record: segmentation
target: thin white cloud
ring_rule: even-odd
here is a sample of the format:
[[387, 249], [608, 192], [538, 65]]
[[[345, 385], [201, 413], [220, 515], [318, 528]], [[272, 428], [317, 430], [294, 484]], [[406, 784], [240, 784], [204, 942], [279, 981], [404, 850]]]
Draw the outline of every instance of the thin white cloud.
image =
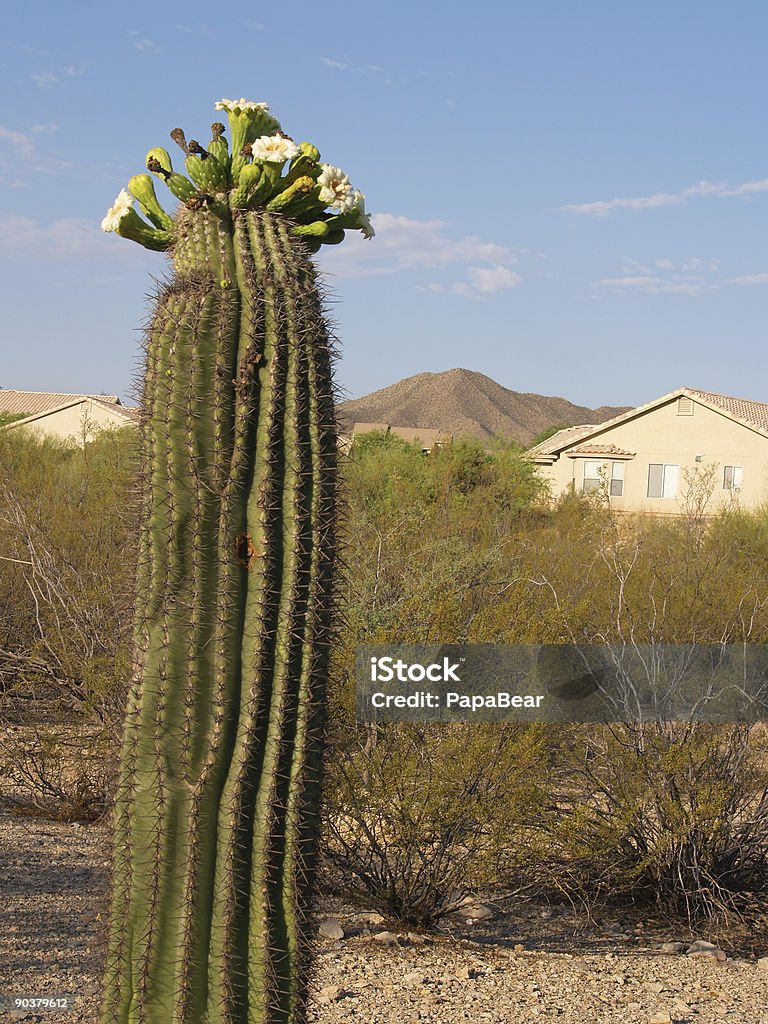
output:
[[[338, 277], [360, 277], [392, 274], [404, 271], [420, 271], [439, 272], [446, 275], [447, 280], [416, 283], [416, 287], [433, 292], [447, 292], [474, 297], [486, 296], [518, 286], [521, 276], [508, 268], [519, 262], [517, 253], [502, 245], [473, 236], [451, 237], [446, 223], [438, 220], [421, 221], [388, 213], [380, 213], [371, 217], [377, 236], [370, 243], [355, 233], [350, 233], [342, 246], [323, 251], [323, 263]], [[456, 280], [457, 271], [461, 279]]]
[[696, 297], [718, 286], [709, 283], [699, 282], [670, 281], [660, 277], [647, 275], [634, 277], [604, 278], [597, 282], [600, 287], [616, 290], [638, 290], [652, 294], [683, 294]]
[[162, 53], [161, 48], [152, 40], [147, 37], [137, 30], [131, 29], [126, 32], [132, 39], [132, 44], [135, 49], [142, 53], [149, 53], [158, 55]]
[[385, 69], [376, 64], [362, 64], [358, 65], [325, 56], [321, 56], [320, 61], [328, 67], [338, 70], [351, 70], [362, 74], [377, 73], [384, 73]]
[[34, 155], [34, 143], [31, 137], [23, 133], [0, 125], [0, 140], [5, 140], [12, 148], [17, 155], [25, 159], [31, 159]]
[[72, 162], [60, 160], [52, 154], [50, 146], [46, 146], [41, 154], [36, 147], [36, 136], [55, 132], [59, 126], [52, 125], [35, 125], [27, 133], [0, 125], [0, 182], [6, 187], [18, 187], [28, 184], [31, 174], [61, 173], [70, 171], [73, 166]]
[[594, 283], [595, 290], [604, 294], [631, 294], [639, 292], [650, 294], [677, 294], [696, 297], [720, 287], [722, 282], [715, 276], [720, 262], [715, 259], [705, 259], [693, 256], [676, 263], [668, 258], [658, 258], [643, 263], [626, 256], [622, 261], [620, 276], [605, 277]]
[[[194, 27], [179, 23], [175, 26], [177, 30], [189, 35], [198, 33], [212, 38], [212, 34], [210, 29], [206, 24], [202, 24], [197, 27]], [[247, 25], [249, 23], [242, 23]]]
[[71, 64], [55, 72], [50, 70], [31, 74], [31, 79], [37, 84], [39, 88], [46, 90], [55, 88], [63, 84], [64, 80], [81, 76], [86, 74], [88, 70], [88, 65], [84, 63], [77, 64], [79, 65]]
[[642, 263], [630, 257], [624, 257], [621, 262], [620, 272], [617, 276], [605, 277], [593, 283], [595, 299], [608, 294], [677, 294], [698, 297], [708, 292], [731, 286], [743, 286], [768, 284], [768, 271], [733, 277], [722, 276], [720, 262], [717, 258], [691, 256], [676, 262], [666, 258], [652, 259]]
[[42, 72], [40, 73], [35, 73], [30, 76], [33, 81], [37, 84], [39, 88], [46, 89], [52, 88], [60, 84], [60, 78], [52, 72]]
[[522, 280], [521, 276], [517, 273], [504, 266], [498, 265], [489, 267], [469, 267], [468, 276], [471, 283], [477, 291], [486, 294], [507, 290], [516, 287]]
[[118, 251], [127, 247], [114, 245], [115, 239], [102, 232], [98, 223], [80, 218], [62, 218], [46, 224], [32, 218], [20, 215], [11, 215], [0, 222], [0, 253], [15, 259], [21, 256], [34, 259], [54, 259], [64, 257], [104, 258], [110, 255], [120, 258], [125, 255]]
[[728, 283], [731, 284], [740, 286], [758, 284], [768, 284], [768, 271], [759, 273], [732, 278], [728, 279]]
[[727, 195], [746, 195], [768, 191], [768, 178], [746, 183], [734, 189], [728, 191], [723, 194]]
[[685, 204], [689, 199], [699, 197], [724, 197], [747, 196], [768, 191], [768, 178], [747, 182], [735, 187], [703, 181], [674, 193], [658, 192], [648, 196], [632, 197], [622, 197], [579, 204], [570, 204], [560, 207], [561, 211], [590, 216], [606, 216], [620, 209], [629, 209], [640, 210]]

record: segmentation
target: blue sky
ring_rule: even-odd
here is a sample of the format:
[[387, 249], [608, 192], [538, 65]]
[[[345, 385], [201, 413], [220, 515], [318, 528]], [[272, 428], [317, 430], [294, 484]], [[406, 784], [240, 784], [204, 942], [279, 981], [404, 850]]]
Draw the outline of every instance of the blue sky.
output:
[[153, 145], [168, 145], [168, 131], [178, 125], [205, 143], [217, 99], [240, 96], [269, 103], [288, 135], [312, 141], [364, 191], [378, 236], [370, 243], [357, 236], [320, 254], [342, 352], [337, 379], [350, 396], [365, 394], [408, 375], [460, 366], [486, 373], [513, 390], [562, 395], [582, 404], [640, 404], [684, 384], [765, 401], [768, 291], [768, 61], [768, 8], [764, 3], [573, 2], [325, 4], [93, 3], [6, 2], [0, 51], [0, 259], [4, 283], [2, 388], [130, 394], [153, 275], [162, 278], [165, 258], [99, 229], [102, 216]]

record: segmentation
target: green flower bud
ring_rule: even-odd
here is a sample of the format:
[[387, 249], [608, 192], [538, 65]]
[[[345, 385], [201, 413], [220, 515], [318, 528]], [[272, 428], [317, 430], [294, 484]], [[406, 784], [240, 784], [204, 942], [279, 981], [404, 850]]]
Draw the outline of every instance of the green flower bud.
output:
[[257, 164], [247, 164], [240, 171], [238, 186], [232, 194], [232, 204], [238, 208], [253, 208], [263, 202], [270, 192], [271, 186], [269, 181], [262, 173], [262, 167]]
[[132, 177], [128, 183], [128, 191], [135, 197], [144, 213], [156, 228], [171, 230], [174, 226], [173, 218], [161, 207], [157, 199], [151, 177], [147, 174], [140, 174]]
[[302, 198], [315, 191], [315, 182], [311, 177], [305, 176], [299, 178], [286, 189], [270, 200], [266, 205], [266, 209], [272, 212], [279, 212], [291, 216], [291, 205], [298, 199]]
[[[147, 152], [146, 159], [146, 164], [147, 168], [163, 177], [165, 177], [173, 172], [172, 162], [169, 154], [167, 150], [161, 147], [154, 147]], [[156, 170], [149, 166], [152, 161], [156, 164]]]
[[320, 163], [320, 151], [312, 144], [306, 141], [299, 143], [299, 148], [300, 154], [306, 157], [310, 160], [316, 163]]
[[310, 224], [302, 225], [296, 225], [293, 229], [293, 233], [299, 237], [312, 238], [318, 238], [323, 239], [329, 232], [328, 221], [319, 220]]

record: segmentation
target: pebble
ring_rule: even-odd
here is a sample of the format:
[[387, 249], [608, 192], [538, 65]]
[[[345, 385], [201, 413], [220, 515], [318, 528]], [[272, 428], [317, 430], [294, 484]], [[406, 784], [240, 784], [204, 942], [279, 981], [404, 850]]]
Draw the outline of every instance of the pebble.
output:
[[687, 950], [687, 956], [697, 956], [708, 957], [722, 962], [727, 960], [727, 956], [723, 950], [715, 944], [704, 940], [695, 940]]
[[461, 966], [456, 971], [456, 977], [463, 980], [470, 980], [475, 979], [483, 975], [485, 971], [469, 966]]
[[670, 954], [676, 954], [681, 953], [686, 950], [686, 943], [677, 941], [667, 941], [662, 943], [659, 948], [661, 953]]
[[470, 903], [459, 908], [459, 914], [466, 919], [475, 921], [488, 920], [492, 919], [495, 915], [494, 909], [484, 904]]
[[385, 921], [384, 916], [377, 912], [370, 911], [359, 915], [359, 919], [363, 922], [370, 925], [382, 925]]
[[416, 986], [424, 984], [427, 980], [422, 972], [414, 971], [403, 976], [402, 981], [405, 984], [411, 986]]
[[345, 938], [345, 932], [339, 921], [335, 918], [328, 918], [321, 923], [318, 930], [321, 937], [337, 941]]

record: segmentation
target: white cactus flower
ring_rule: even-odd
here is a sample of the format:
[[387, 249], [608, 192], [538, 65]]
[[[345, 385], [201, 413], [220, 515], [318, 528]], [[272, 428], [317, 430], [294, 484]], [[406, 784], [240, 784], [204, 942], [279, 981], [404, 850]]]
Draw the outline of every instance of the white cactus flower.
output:
[[248, 101], [243, 98], [236, 100], [224, 99], [215, 103], [215, 109], [237, 114], [246, 111], [254, 111], [265, 112], [269, 110], [268, 104], [263, 102], [258, 102]]
[[252, 154], [254, 160], [283, 163], [287, 160], [292, 159], [299, 153], [299, 148], [292, 140], [281, 135], [277, 134], [272, 136], [262, 136], [252, 143]]
[[126, 189], [122, 189], [118, 195], [113, 205], [107, 212], [101, 223], [102, 230], [106, 232], [116, 232], [119, 225], [123, 218], [131, 212], [133, 208], [134, 199]]
[[362, 230], [364, 238], [370, 240], [375, 236], [375, 231], [372, 225], [370, 218], [365, 209], [365, 196], [360, 190], [356, 190], [353, 197], [354, 203], [354, 209], [356, 209], [358, 214], [358, 222], [357, 227]]
[[340, 168], [327, 164], [321, 164], [322, 171], [318, 179], [318, 185], [320, 186], [319, 197], [329, 208], [340, 213], [349, 212], [355, 208], [355, 193], [347, 176]]

